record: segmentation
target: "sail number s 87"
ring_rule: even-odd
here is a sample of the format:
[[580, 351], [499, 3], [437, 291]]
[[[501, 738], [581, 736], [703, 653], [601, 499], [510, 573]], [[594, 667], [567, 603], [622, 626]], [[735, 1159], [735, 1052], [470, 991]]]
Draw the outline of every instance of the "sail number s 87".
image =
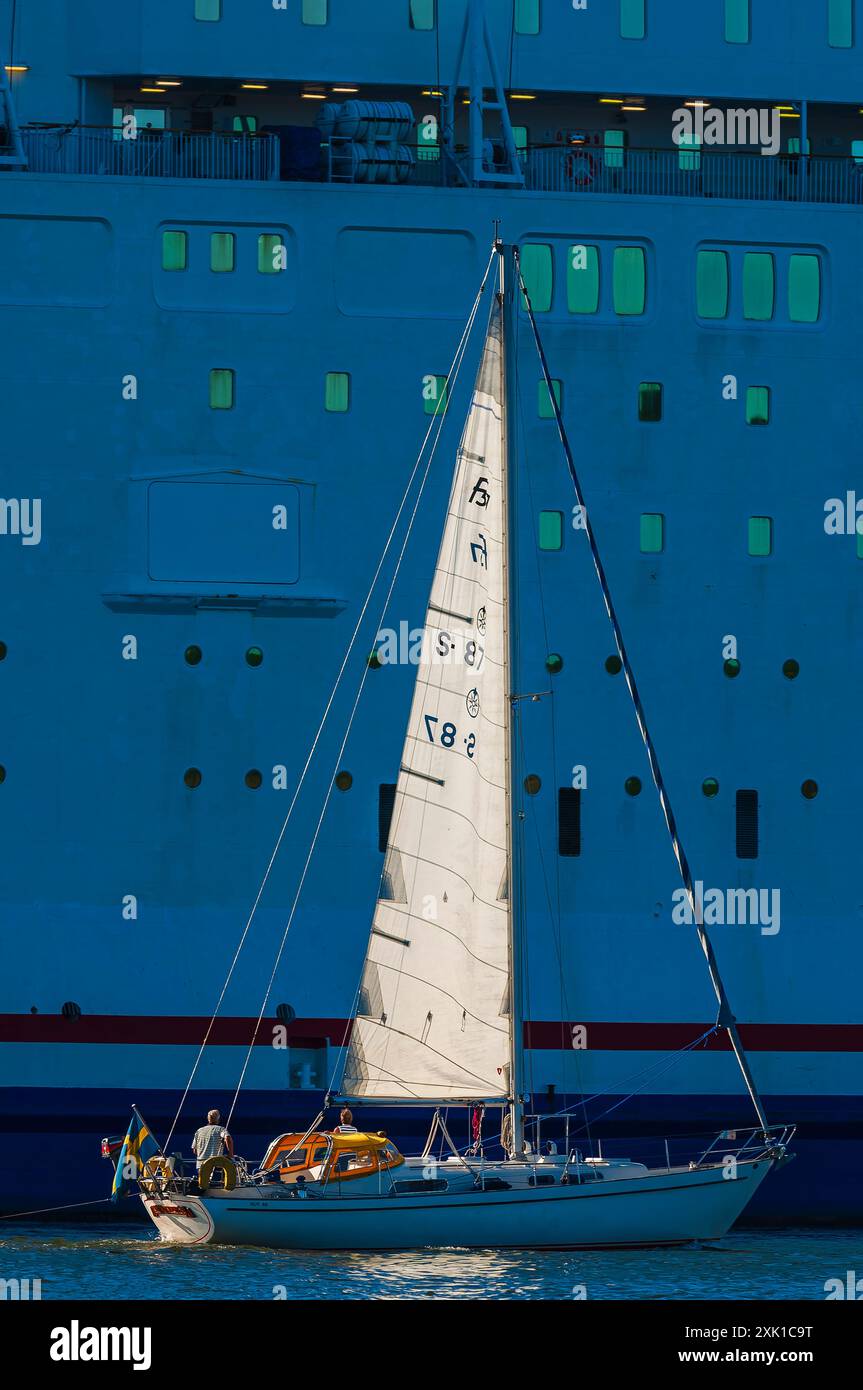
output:
[[[437, 729], [440, 722], [437, 716], [426, 714], [424, 716], [425, 725], [429, 740], [445, 748], [453, 748], [456, 744], [458, 737], [458, 731], [455, 724], [450, 721], [445, 722]], [[463, 740], [468, 758], [473, 758], [476, 744], [476, 735], [471, 733]]]

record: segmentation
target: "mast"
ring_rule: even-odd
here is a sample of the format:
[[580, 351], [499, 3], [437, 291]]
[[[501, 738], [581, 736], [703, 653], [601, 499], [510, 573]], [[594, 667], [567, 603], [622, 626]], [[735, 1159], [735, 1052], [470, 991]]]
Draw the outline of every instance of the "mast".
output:
[[517, 869], [519, 842], [516, 826], [514, 787], [514, 771], [516, 764], [513, 709], [515, 694], [513, 688], [515, 622], [513, 612], [514, 581], [516, 570], [516, 530], [513, 521], [514, 509], [510, 486], [509, 459], [510, 430], [508, 404], [508, 384], [512, 376], [510, 355], [515, 348], [514, 315], [516, 280], [514, 273], [507, 274], [507, 258], [514, 272], [513, 251], [498, 240], [497, 225], [495, 243], [499, 259], [499, 302], [501, 307], [502, 495], [504, 554], [504, 662], [508, 889], [507, 893], [508, 953], [510, 981], [510, 1075], [509, 1079], [511, 1152], [518, 1157], [524, 1153], [524, 1108], [523, 1097], [524, 1041], [521, 929], [516, 902], [521, 876]]

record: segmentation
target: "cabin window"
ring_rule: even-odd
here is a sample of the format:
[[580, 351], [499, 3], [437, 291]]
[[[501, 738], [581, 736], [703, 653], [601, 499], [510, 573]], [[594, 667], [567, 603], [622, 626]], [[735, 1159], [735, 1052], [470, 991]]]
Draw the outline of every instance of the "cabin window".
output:
[[579, 857], [581, 852], [581, 788], [559, 788], [558, 797], [558, 853], [563, 857]]
[[851, 141], [851, 151], [853, 160], [856, 165], [863, 165], [863, 139], [855, 139]]
[[563, 513], [559, 511], [544, 510], [539, 513], [539, 529], [538, 534], [540, 551], [560, 551], [563, 546]]
[[646, 0], [620, 0], [620, 36], [627, 39], [644, 39], [646, 30]]
[[256, 133], [258, 124], [256, 115], [247, 114], [242, 114], [233, 116], [232, 128], [235, 133]]
[[725, 0], [725, 41], [729, 43], [746, 44], [750, 43], [750, 0]]
[[792, 254], [789, 259], [788, 278], [788, 310], [790, 319], [794, 322], [812, 323], [818, 320], [820, 312], [821, 288], [821, 276], [820, 257], [810, 254]]
[[762, 426], [769, 424], [770, 412], [770, 389], [765, 386], [748, 386], [746, 392], [746, 421], [748, 425]]
[[828, 0], [828, 42], [831, 47], [844, 48], [851, 48], [854, 42], [853, 23], [853, 0]]
[[619, 129], [609, 129], [604, 132], [603, 139], [603, 155], [605, 168], [623, 168], [627, 132]]
[[[801, 153], [801, 137], [797, 136], [790, 136], [787, 141], [787, 145], [788, 153], [798, 155]], [[807, 155], [811, 153], [811, 140], [807, 137], [806, 141], [805, 152]]]
[[773, 523], [772, 519], [768, 517], [750, 517], [748, 525], [748, 552], [751, 556], [762, 557], [768, 556], [772, 553]]
[[185, 271], [188, 266], [188, 236], [185, 231], [174, 230], [162, 232], [162, 270], [167, 271]]
[[436, 0], [409, 0], [409, 21], [410, 27], [416, 30], [431, 30], [435, 28], [436, 20]]
[[396, 784], [379, 784], [378, 824], [378, 848], [380, 853], [385, 853], [387, 849], [394, 806], [396, 790]]
[[650, 382], [644, 382], [639, 384], [638, 393], [638, 419], [643, 422], [659, 422], [662, 417], [662, 383]]
[[210, 265], [211, 271], [219, 273], [233, 272], [235, 265], [235, 236], [231, 233], [212, 233], [210, 239]]
[[651, 554], [661, 553], [664, 548], [664, 516], [660, 514], [642, 514], [640, 520], [640, 553]]
[[719, 250], [699, 250], [697, 254], [696, 275], [696, 290], [697, 312], [701, 318], [721, 319], [726, 317], [728, 312], [729, 278], [727, 253]]
[[743, 270], [743, 296], [744, 318], [753, 321], [766, 321], [772, 319], [774, 311], [775, 285], [774, 259], [772, 253], [748, 252], [744, 255]]
[[624, 316], [637, 316], [644, 313], [646, 293], [646, 274], [644, 250], [640, 247], [621, 246], [615, 248], [613, 262], [613, 300], [615, 313]]
[[526, 157], [528, 145], [528, 128], [525, 126], [512, 126], [512, 131], [514, 142], [518, 155], [522, 158]]
[[[556, 418], [552, 397], [549, 391], [547, 382], [543, 379], [538, 384], [538, 413], [540, 418], [549, 419]], [[551, 386], [557, 407], [561, 410], [562, 400], [562, 382], [558, 380], [551, 380]]]
[[447, 403], [447, 376], [433, 375], [424, 376], [422, 392], [425, 413], [429, 415], [435, 415], [444, 413]]
[[758, 792], [754, 790], [738, 790], [736, 794], [736, 856], [740, 859], [754, 859], [758, 857], [759, 838], [758, 815]]
[[597, 312], [599, 304], [600, 274], [599, 252], [597, 246], [580, 244], [568, 247], [567, 276], [567, 300], [569, 313], [592, 314]]
[[515, 0], [515, 11], [514, 20], [516, 33], [534, 35], [540, 32], [540, 0]]
[[306, 25], [315, 25], [322, 26], [328, 24], [328, 0], [302, 0], [302, 23]]
[[235, 372], [231, 369], [212, 369], [209, 374], [209, 403], [211, 409], [229, 410], [233, 408], [235, 391]]
[[194, 0], [194, 19], [201, 21], [217, 22], [221, 20], [222, 16], [221, 10], [222, 0]]
[[327, 412], [342, 413], [348, 411], [350, 402], [350, 375], [342, 372], [328, 372], [325, 378], [325, 408]]
[[257, 267], [259, 274], [279, 274], [285, 267], [285, 256], [286, 248], [281, 234], [264, 233], [258, 236], [258, 244]]
[[521, 247], [520, 258], [521, 275], [534, 312], [547, 312], [551, 308], [553, 293], [553, 267], [552, 248], [549, 244], [527, 243]]
[[699, 171], [701, 166], [701, 141], [695, 134], [684, 134], [680, 135], [678, 150], [679, 169], [682, 171], [695, 172]]
[[437, 119], [432, 120], [424, 119], [418, 122], [416, 129], [416, 136], [417, 158], [421, 161], [435, 161], [440, 159], [440, 144]]

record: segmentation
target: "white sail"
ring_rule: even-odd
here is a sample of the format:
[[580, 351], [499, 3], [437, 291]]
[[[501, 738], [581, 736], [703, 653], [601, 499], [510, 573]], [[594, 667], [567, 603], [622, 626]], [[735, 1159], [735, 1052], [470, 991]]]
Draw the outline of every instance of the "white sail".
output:
[[426, 617], [423, 647], [397, 784], [381, 888], [373, 923], [341, 1092], [358, 1098], [444, 1100], [506, 1097], [511, 1053], [508, 898], [508, 692], [505, 500], [500, 309], [494, 308], [461, 444]]

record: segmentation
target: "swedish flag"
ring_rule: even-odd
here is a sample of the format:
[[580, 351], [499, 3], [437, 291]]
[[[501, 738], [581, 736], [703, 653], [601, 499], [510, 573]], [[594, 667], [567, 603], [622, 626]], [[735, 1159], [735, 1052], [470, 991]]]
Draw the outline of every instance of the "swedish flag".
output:
[[143, 1119], [134, 1108], [132, 1118], [117, 1160], [112, 1190], [112, 1200], [116, 1202], [122, 1196], [131, 1190], [148, 1160], [160, 1153], [160, 1148]]

